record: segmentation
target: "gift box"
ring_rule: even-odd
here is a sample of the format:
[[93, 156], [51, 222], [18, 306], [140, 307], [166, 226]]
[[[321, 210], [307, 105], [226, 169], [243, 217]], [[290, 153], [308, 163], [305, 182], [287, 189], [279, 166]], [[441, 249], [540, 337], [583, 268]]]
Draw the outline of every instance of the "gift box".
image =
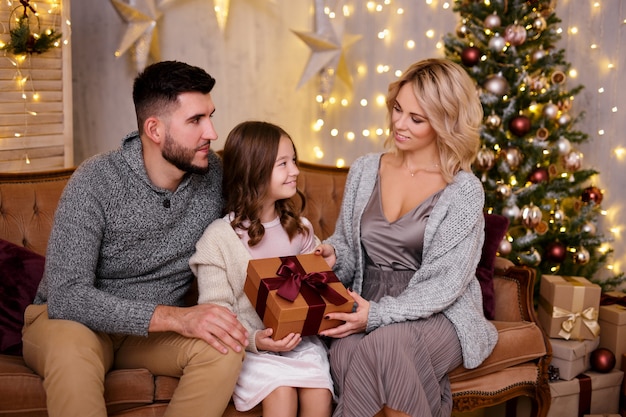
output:
[[622, 356], [622, 372], [624, 372], [624, 378], [622, 381], [622, 391], [620, 395], [619, 406], [620, 413], [622, 417], [626, 417], [626, 354], [625, 352]]
[[598, 322], [601, 328], [600, 338], [600, 342], [599, 346], [608, 349], [615, 354], [616, 360], [616, 368], [620, 368], [623, 354], [626, 353], [626, 293], [620, 292], [608, 292], [601, 295]]
[[272, 337], [276, 340], [281, 339], [290, 333], [299, 333], [303, 336], [314, 335], [325, 329], [336, 327], [342, 321], [324, 319], [325, 315], [331, 312], [352, 312], [354, 301], [345, 288], [321, 256], [310, 254], [304, 255], [250, 260], [244, 287], [244, 291], [265, 325], [274, 330]]
[[551, 405], [547, 417], [581, 417], [587, 414], [617, 414], [619, 407], [619, 394], [624, 374], [621, 370], [614, 369], [607, 373], [601, 373], [590, 371], [584, 373], [569, 381], [555, 381], [549, 383], [551, 394]]
[[618, 414], [612, 414], [605, 413], [601, 414], [586, 414], [582, 417], [622, 417]]
[[538, 306], [538, 319], [545, 332], [552, 338], [583, 340], [596, 338], [600, 332], [600, 327], [597, 321], [601, 292], [601, 287], [582, 277], [561, 276], [553, 275], [542, 275], [540, 285], [540, 294]]
[[605, 413], [601, 414], [586, 414], [582, 417], [622, 417], [618, 414], [612, 414]]
[[590, 354], [599, 346], [600, 336], [590, 340], [567, 340], [556, 338], [550, 339], [553, 355], [551, 365], [559, 369], [559, 378], [563, 380], [572, 380], [578, 375], [590, 369]]

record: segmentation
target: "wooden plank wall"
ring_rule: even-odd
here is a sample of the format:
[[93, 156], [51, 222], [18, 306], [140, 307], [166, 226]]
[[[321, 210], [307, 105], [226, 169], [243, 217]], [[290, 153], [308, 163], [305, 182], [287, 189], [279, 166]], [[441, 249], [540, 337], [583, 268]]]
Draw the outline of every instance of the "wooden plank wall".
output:
[[[0, 172], [29, 172], [68, 167], [73, 165], [71, 48], [69, 27], [69, 0], [49, 0], [31, 1], [38, 11], [39, 27], [37, 27], [37, 19], [30, 11], [31, 31], [41, 32], [50, 27], [63, 34], [60, 47], [51, 49], [41, 54], [28, 54], [23, 57], [16, 56], [5, 51], [0, 51]], [[2, 1], [0, 5], [0, 41], [6, 43], [10, 40], [9, 29], [9, 21], [14, 28], [16, 16], [23, 15], [23, 8], [17, 0], [12, 2]], [[28, 77], [21, 86], [19, 80]]]

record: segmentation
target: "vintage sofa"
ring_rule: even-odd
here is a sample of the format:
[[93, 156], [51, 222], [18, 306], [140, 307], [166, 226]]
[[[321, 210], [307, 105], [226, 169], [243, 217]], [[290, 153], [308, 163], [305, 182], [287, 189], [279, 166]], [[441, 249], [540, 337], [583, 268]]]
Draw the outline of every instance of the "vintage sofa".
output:
[[[455, 411], [462, 412], [504, 403], [507, 414], [514, 415], [514, 402], [518, 396], [530, 396], [533, 416], [546, 416], [550, 403], [548, 367], [551, 357], [551, 348], [547, 338], [538, 326], [533, 308], [533, 288], [535, 273], [533, 269], [513, 266], [509, 261], [497, 257], [493, 266], [494, 322], [499, 329], [500, 339], [492, 355], [478, 369], [466, 370], [461, 367], [452, 372], [451, 379]], [[54, 212], [62, 190], [73, 170], [65, 169], [45, 172], [20, 174], [0, 174], [0, 239], [4, 246], [0, 258], [0, 322], [5, 342], [8, 334], [21, 326], [21, 312], [31, 298], [36, 286], [36, 281], [42, 270], [41, 261], [45, 252]], [[162, 416], [178, 380], [174, 378], [153, 375], [144, 369], [113, 370], [106, 375], [105, 394], [110, 416], [145, 417]], [[313, 223], [316, 233], [322, 239], [332, 233], [341, 201], [347, 173], [345, 169], [301, 163], [299, 181], [300, 187], [307, 199], [305, 214]], [[41, 379], [26, 366], [15, 347], [11, 354], [0, 355], [0, 417], [22, 417], [47, 416], [45, 396]], [[7, 263], [16, 268], [32, 266], [29, 262], [39, 265], [34, 278], [15, 272], [9, 276], [1, 270]], [[260, 406], [247, 413], [237, 413], [231, 404], [223, 416], [261, 416]], [[493, 259], [498, 242], [491, 241]]]

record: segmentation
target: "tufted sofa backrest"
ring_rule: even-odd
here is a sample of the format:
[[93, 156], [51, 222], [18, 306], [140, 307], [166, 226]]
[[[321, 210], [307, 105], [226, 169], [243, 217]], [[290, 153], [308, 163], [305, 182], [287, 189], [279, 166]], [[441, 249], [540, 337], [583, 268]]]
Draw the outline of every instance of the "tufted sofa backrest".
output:
[[[66, 169], [27, 173], [0, 173], [0, 238], [24, 247], [45, 256], [47, 244], [51, 229], [56, 208], [63, 190], [74, 169]], [[312, 223], [316, 234], [322, 240], [332, 234], [339, 211], [348, 169], [300, 162], [299, 188], [307, 199], [304, 214]]]
[[48, 241], [56, 208], [62, 192], [74, 169], [65, 169], [28, 173], [0, 173], [0, 238], [21, 246], [45, 256]]
[[348, 170], [348, 168], [340, 168], [309, 163], [300, 162], [299, 165], [300, 174], [298, 178], [298, 188], [304, 195], [306, 199], [306, 203], [303, 215], [309, 219], [313, 225], [315, 233], [322, 241], [330, 236], [334, 231], [336, 221], [338, 217], [343, 196]]

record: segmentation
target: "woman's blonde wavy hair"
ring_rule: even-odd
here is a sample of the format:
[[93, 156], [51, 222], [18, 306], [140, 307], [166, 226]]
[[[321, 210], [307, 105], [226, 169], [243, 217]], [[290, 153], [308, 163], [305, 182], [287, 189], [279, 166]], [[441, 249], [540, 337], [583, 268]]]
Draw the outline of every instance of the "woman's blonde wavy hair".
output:
[[473, 81], [461, 66], [449, 60], [436, 58], [419, 61], [411, 65], [398, 80], [390, 84], [386, 100], [389, 135], [383, 145], [393, 153], [399, 154], [403, 152], [395, 146], [393, 131], [392, 114], [400, 88], [410, 82], [416, 98], [424, 113], [437, 135], [437, 145], [439, 150], [441, 171], [445, 182], [450, 183], [456, 173], [460, 170], [471, 172], [471, 165], [475, 158], [480, 145], [480, 128], [483, 117], [483, 108]]

